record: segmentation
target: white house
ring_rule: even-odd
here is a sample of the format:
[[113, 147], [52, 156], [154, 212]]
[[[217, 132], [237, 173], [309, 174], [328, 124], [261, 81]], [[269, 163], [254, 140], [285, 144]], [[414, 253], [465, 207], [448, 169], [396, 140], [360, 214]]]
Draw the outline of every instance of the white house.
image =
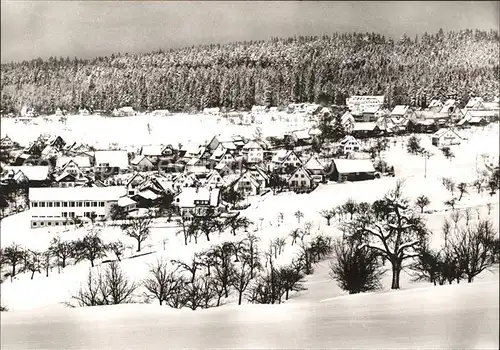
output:
[[442, 147], [447, 146], [456, 145], [460, 144], [462, 139], [454, 130], [450, 129], [446, 129], [442, 128], [444, 129], [440, 129], [433, 134], [431, 138], [432, 140], [432, 144], [437, 147]]
[[370, 159], [332, 159], [332, 176], [334, 180], [339, 182], [346, 181], [354, 181], [372, 179], [375, 177], [375, 170], [373, 164]]
[[69, 222], [74, 218], [89, 218], [94, 217], [101, 220], [106, 218], [112, 205], [117, 203], [119, 198], [126, 194], [126, 188], [121, 186], [114, 186], [112, 187], [82, 187], [60, 188], [47, 187], [39, 188], [30, 188], [29, 196], [31, 219], [31, 228], [58, 226], [62, 226]]
[[262, 163], [264, 160], [264, 152], [263, 148], [260, 144], [255, 141], [248, 141], [243, 147], [243, 151], [242, 151], [244, 158], [245, 159], [247, 163], [256, 164]]
[[290, 188], [296, 189], [297, 188], [309, 188], [312, 186], [313, 180], [306, 169], [304, 167], [300, 167], [290, 174], [290, 176], [287, 181]]
[[201, 187], [188, 187], [182, 189], [182, 192], [178, 193], [174, 198], [173, 204], [180, 209], [181, 215], [188, 213], [192, 213], [201, 209], [210, 207], [215, 208], [219, 206], [220, 196], [220, 189], [216, 188], [212, 189]]
[[302, 163], [299, 157], [292, 151], [283, 150], [279, 150], [273, 157], [271, 161], [273, 169], [274, 169], [282, 167], [294, 167], [296, 168], [302, 166]]
[[355, 137], [351, 135], [346, 135], [343, 139], [339, 141], [339, 146], [342, 150], [344, 154], [350, 153], [353, 152], [359, 152], [361, 148], [361, 144], [359, 142]]
[[129, 164], [127, 151], [123, 150], [107, 150], [103, 151], [95, 151], [94, 157], [95, 157], [95, 172], [105, 171], [108, 169], [115, 169], [118, 171], [126, 170]]
[[34, 182], [40, 182], [47, 181], [49, 177], [50, 170], [50, 166], [4, 166], [4, 172], [2, 176], [3, 180], [9, 179], [17, 183]]
[[[341, 119], [341, 123], [343, 126], [346, 133], [351, 133], [354, 128], [355, 122], [355, 120], [351, 113], [348, 111], [347, 111], [342, 115]], [[332, 121], [333, 124], [336, 121]]]
[[89, 179], [85, 176], [83, 172], [76, 163], [72, 160], [68, 161], [61, 170], [59, 175], [54, 178], [59, 187], [77, 187], [84, 186], [89, 183]]
[[325, 168], [314, 155], [304, 164], [303, 168], [310, 174], [310, 176], [314, 182], [318, 183], [322, 182], [324, 178]]
[[7, 135], [4, 138], [0, 139], [0, 147], [3, 148], [9, 148], [13, 147], [14, 144], [11, 138]]
[[117, 117], [126, 117], [133, 116], [137, 115], [137, 113], [133, 108], [129, 106], [125, 106], [118, 109], [115, 109], [112, 114]]
[[143, 171], [147, 171], [151, 170], [155, 167], [154, 166], [150, 159], [147, 157], [143, 155], [137, 155], [137, 156], [133, 158], [130, 162], [130, 164], [133, 168], [134, 170]]

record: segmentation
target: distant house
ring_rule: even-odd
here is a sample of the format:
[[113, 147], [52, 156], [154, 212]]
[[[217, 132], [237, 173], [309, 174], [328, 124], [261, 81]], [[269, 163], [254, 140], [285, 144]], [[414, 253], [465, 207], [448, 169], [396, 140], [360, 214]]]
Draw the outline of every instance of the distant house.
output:
[[261, 189], [265, 188], [268, 186], [270, 177], [269, 176], [265, 170], [261, 167], [256, 165], [252, 165], [248, 170], [258, 182]]
[[280, 150], [272, 157], [271, 163], [272, 169], [279, 169], [286, 170], [287, 168], [292, 169], [298, 168], [298, 167], [302, 166], [302, 162], [295, 152], [291, 151], [284, 150]]
[[348, 135], [343, 138], [343, 139], [339, 141], [339, 146], [344, 154], [350, 153], [353, 152], [359, 152], [361, 149], [361, 145], [357, 139], [353, 136], [352, 135]]
[[60, 187], [80, 187], [85, 186], [89, 184], [89, 180], [78, 166], [75, 161], [71, 160], [67, 162], [61, 170], [61, 173], [55, 177], [55, 183]]
[[204, 108], [203, 113], [203, 114], [208, 115], [220, 115], [220, 109], [219, 107], [216, 107], [212, 108]]
[[252, 105], [251, 112], [254, 113], [263, 113], [267, 111], [267, 107], [266, 106], [254, 105], [253, 107]]
[[0, 147], [3, 148], [12, 148], [14, 145], [14, 143], [11, 138], [7, 135], [4, 138], [0, 139]]
[[312, 156], [310, 157], [308, 161], [306, 161], [303, 167], [308, 173], [313, 181], [313, 182], [318, 183], [320, 183], [324, 181], [325, 171], [325, 167], [320, 163], [316, 157]]
[[372, 162], [368, 159], [334, 159], [332, 162], [332, 180], [340, 182], [347, 181], [355, 181], [366, 180], [375, 178], [375, 170]]
[[153, 164], [163, 159], [170, 159], [174, 156], [175, 151], [171, 145], [143, 145], [139, 151], [139, 155], [147, 157]]
[[307, 129], [303, 129], [305, 130], [301, 130], [293, 131], [291, 137], [292, 135], [292, 140], [297, 144], [302, 145], [306, 145], [311, 144], [313, 139], [311, 135], [309, 134], [309, 130]]
[[247, 163], [254, 164], [258, 164], [263, 162], [264, 160], [264, 152], [263, 148], [258, 142], [254, 141], [249, 141], [244, 145], [242, 150], [243, 156]]
[[137, 156], [133, 158], [130, 162], [130, 164], [134, 170], [139, 171], [149, 171], [155, 168], [153, 164], [149, 158], [143, 155], [137, 155]]
[[216, 188], [223, 187], [227, 185], [223, 179], [223, 176], [216, 170], [212, 170], [207, 176], [204, 183], [204, 186], [210, 188]]
[[231, 164], [235, 162], [235, 157], [231, 154], [229, 150], [225, 148], [221, 143], [216, 150], [213, 153], [209, 159], [212, 164], [217, 164], [220, 162], [222, 162], [226, 164]]
[[301, 188], [299, 189], [311, 188], [312, 186], [313, 180], [306, 169], [304, 167], [300, 167], [290, 174], [289, 178], [287, 179], [288, 185], [291, 189], [296, 189]]
[[41, 155], [41, 157], [45, 159], [48, 159], [54, 157], [58, 157], [61, 153], [59, 149], [53, 146], [49, 145], [48, 145], [42, 150]]
[[411, 110], [409, 106], [405, 105], [398, 105], [394, 107], [395, 108], [391, 111], [390, 116], [392, 118], [408, 118], [411, 114], [412, 111]]
[[126, 185], [126, 189], [127, 189], [126, 193], [128, 196], [132, 196], [136, 195], [139, 191], [139, 186], [145, 182], [146, 178], [142, 174], [136, 173], [127, 181]]
[[35, 187], [47, 185], [49, 181], [50, 174], [50, 170], [49, 166], [4, 166], [4, 173], [1, 178], [5, 181], [10, 181], [16, 184], [26, 184], [30, 187]]
[[[351, 113], [348, 111], [347, 111], [342, 115], [341, 119], [341, 123], [343, 126], [346, 133], [350, 133], [353, 131], [355, 123], [355, 120]], [[331, 122], [334, 123], [334, 121]]]
[[361, 114], [359, 121], [366, 122], [372, 122], [376, 121], [377, 117], [377, 113], [380, 109], [381, 105], [372, 105], [370, 106], [366, 106], [366, 107], [362, 109]]
[[137, 210], [138, 206], [137, 207], [137, 202], [128, 196], [123, 196], [118, 199], [117, 204], [120, 207], [127, 213]]
[[181, 215], [190, 214], [202, 211], [207, 208], [215, 208], [219, 206], [220, 198], [220, 189], [216, 188], [214, 189], [210, 189], [202, 187], [188, 187], [182, 189], [182, 192], [178, 193], [174, 198], [173, 204], [179, 208]]
[[128, 117], [137, 115], [137, 113], [133, 108], [129, 106], [125, 106], [118, 109], [113, 110], [113, 111], [112, 115], [116, 117]]
[[129, 163], [127, 151], [123, 150], [114, 150], [110, 151], [95, 151], [94, 155], [95, 159], [95, 173], [105, 173], [108, 175], [116, 174], [125, 170], [128, 169], [128, 163]]
[[374, 137], [380, 134], [381, 132], [380, 127], [374, 122], [361, 122], [355, 124], [352, 133], [352, 135], [356, 137], [357, 138], [370, 137]]
[[443, 104], [441, 100], [437, 99], [432, 99], [428, 106], [428, 109], [436, 113], [440, 111], [443, 107]]
[[90, 169], [92, 165], [91, 162], [91, 156], [80, 155], [79, 156], [75, 156], [71, 157], [63, 156], [57, 158], [56, 163], [56, 168], [58, 169], [62, 169], [70, 162], [74, 162], [77, 166], [82, 172], [87, 173]]
[[494, 121], [498, 119], [498, 112], [496, 111], [482, 110], [469, 110], [465, 112], [464, 118], [473, 118], [475, 117], [480, 118], [484, 118], [484, 120], [488, 123]]
[[461, 144], [460, 143], [462, 139], [456, 132], [451, 129], [445, 129], [443, 128], [434, 133], [431, 138], [432, 142], [433, 145], [437, 147], [441, 147], [455, 145]]
[[245, 196], [254, 196], [259, 194], [261, 190], [261, 186], [255, 177], [249, 171], [245, 171], [232, 185], [234, 190], [239, 192]]

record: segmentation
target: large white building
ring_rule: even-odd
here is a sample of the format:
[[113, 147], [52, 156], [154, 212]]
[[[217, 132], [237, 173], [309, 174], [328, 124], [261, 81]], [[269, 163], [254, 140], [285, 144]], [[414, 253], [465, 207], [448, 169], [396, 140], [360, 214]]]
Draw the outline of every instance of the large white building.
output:
[[71, 222], [73, 218], [90, 218], [94, 212], [96, 220], [101, 220], [107, 217], [112, 204], [117, 203], [120, 197], [126, 195], [126, 186], [113, 186], [111, 187], [91, 187], [57, 188], [50, 187], [38, 188], [29, 188], [29, 194], [31, 221], [31, 228], [58, 226], [64, 225]]

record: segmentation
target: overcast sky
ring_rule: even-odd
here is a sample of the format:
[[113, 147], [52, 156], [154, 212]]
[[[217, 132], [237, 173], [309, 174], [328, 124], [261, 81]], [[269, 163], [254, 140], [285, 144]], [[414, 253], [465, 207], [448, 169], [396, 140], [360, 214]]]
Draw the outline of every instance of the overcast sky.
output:
[[167, 2], [151, 1], [143, 2], [135, 1], [77, 2], [7, 1], [1, 0], [1, 61], [5, 62], [51, 56], [92, 57], [119, 52], [145, 52], [163, 48], [256, 39], [268, 39], [273, 36], [314, 35], [328, 34], [334, 32], [371, 31], [398, 38], [403, 32], [412, 37], [423, 32], [435, 33], [440, 29], [499, 29], [499, 3], [494, 1], [421, 2], [415, 1], [387, 2], [273, 2], [213, 1]]

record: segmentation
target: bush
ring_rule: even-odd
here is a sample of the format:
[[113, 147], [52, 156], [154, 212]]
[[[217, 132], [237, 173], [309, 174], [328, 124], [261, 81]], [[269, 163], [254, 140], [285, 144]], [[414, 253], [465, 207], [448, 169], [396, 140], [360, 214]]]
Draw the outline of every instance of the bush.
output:
[[376, 290], [380, 290], [381, 286], [380, 280], [385, 271], [381, 269], [382, 265], [377, 254], [373, 251], [365, 247], [359, 248], [352, 243], [344, 240], [339, 240], [334, 243], [333, 249], [335, 254], [335, 259], [330, 264], [330, 277], [335, 280], [341, 289], [347, 291], [351, 294]]

